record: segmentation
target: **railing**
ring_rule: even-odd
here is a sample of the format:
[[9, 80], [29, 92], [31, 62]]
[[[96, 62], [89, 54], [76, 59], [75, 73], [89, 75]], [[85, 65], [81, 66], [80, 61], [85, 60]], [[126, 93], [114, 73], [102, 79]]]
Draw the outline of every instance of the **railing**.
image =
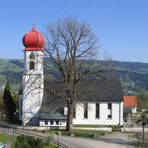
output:
[[69, 148], [67, 146], [57, 140], [53, 139], [55, 138], [49, 137], [44, 135], [44, 136], [40, 134], [44, 134], [42, 133], [37, 132], [33, 133], [33, 131], [29, 132], [30, 131], [26, 131], [22, 129], [23, 130], [19, 130], [16, 128], [11, 127], [13, 126], [9, 126], [9, 124], [8, 124], [4, 122], [5, 123], [1, 122], [0, 121], [0, 126], [3, 127], [12, 129], [11, 130], [11, 134], [8, 130], [7, 132], [6, 129], [0, 131], [7, 134], [19, 135], [23, 135], [30, 136], [36, 138], [38, 138], [51, 143], [55, 145], [59, 148]]
[[13, 133], [15, 135], [22, 135], [31, 136], [32, 137], [41, 139], [51, 143], [55, 145], [59, 148], [69, 148], [66, 146], [62, 143], [58, 141], [53, 138], [45, 136], [35, 134], [21, 130], [21, 131], [14, 130]]

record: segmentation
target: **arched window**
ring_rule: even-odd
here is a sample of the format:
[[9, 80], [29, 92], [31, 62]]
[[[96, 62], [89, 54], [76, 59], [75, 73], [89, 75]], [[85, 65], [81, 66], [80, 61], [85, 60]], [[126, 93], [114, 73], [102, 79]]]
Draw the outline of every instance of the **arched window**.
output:
[[36, 67], [35, 66], [34, 61], [30, 61], [29, 65], [29, 69], [32, 70]]

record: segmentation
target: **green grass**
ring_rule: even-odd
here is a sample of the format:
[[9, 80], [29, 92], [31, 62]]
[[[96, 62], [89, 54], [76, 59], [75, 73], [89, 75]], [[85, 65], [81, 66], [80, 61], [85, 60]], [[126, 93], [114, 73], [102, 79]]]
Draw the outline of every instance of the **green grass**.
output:
[[[43, 148], [58, 148], [56, 146], [50, 143], [44, 142], [43, 145], [44, 145]], [[17, 140], [17, 136], [13, 136], [13, 137], [12, 141], [13, 139], [12, 143], [11, 148], [15, 148], [15, 145]], [[29, 136], [24, 136], [27, 137]]]
[[110, 125], [95, 125], [87, 124], [89, 125], [83, 124], [74, 124], [73, 127], [84, 127], [95, 128], [108, 127], [113, 127]]
[[[99, 137], [104, 135], [108, 132], [101, 131], [89, 130], [72, 130], [71, 132], [63, 130], [61, 130], [60, 133], [62, 135], [67, 136], [82, 137], [86, 138], [95, 137]], [[59, 131], [50, 131], [50, 135], [51, 133], [51, 132], [57, 135]]]
[[55, 145], [49, 144], [43, 147], [44, 148], [57, 148]]
[[9, 137], [5, 134], [0, 134], [0, 142], [5, 143], [7, 142], [8, 138]]
[[86, 128], [104, 128], [105, 127], [112, 128], [112, 130], [117, 130], [121, 129], [122, 126], [118, 125], [89, 125], [81, 124], [83, 125], [79, 124], [77, 125], [73, 125], [73, 127], [77, 127]]
[[76, 124], [78, 125], [73, 125], [73, 127], [89, 127], [96, 128], [101, 126], [96, 125], [92, 125], [88, 124], [90, 125], [87, 125], [83, 124], [85, 125], [81, 124]]
[[11, 147], [11, 148], [15, 148], [15, 145], [17, 138], [16, 136], [13, 136], [13, 141]]

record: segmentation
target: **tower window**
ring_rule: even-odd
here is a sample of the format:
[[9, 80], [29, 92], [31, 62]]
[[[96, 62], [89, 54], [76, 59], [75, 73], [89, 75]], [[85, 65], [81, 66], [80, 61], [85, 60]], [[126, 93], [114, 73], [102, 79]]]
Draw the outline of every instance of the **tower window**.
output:
[[34, 62], [35, 61], [30, 61], [29, 65], [29, 69], [32, 70], [33, 70], [35, 66], [33, 65], [35, 65]]

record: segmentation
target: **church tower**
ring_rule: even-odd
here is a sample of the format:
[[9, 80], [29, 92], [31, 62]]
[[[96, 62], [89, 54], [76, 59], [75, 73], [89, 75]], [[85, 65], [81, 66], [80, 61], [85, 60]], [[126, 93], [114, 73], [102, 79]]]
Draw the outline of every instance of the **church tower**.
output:
[[43, 95], [44, 84], [43, 65], [43, 53], [44, 41], [43, 37], [40, 33], [35, 30], [34, 25], [32, 29], [32, 30], [24, 35], [23, 39], [23, 43], [25, 47], [24, 52], [24, 62], [23, 81], [22, 100], [22, 121], [23, 125], [30, 124], [34, 124], [38, 123], [39, 114], [39, 110], [41, 106]]

